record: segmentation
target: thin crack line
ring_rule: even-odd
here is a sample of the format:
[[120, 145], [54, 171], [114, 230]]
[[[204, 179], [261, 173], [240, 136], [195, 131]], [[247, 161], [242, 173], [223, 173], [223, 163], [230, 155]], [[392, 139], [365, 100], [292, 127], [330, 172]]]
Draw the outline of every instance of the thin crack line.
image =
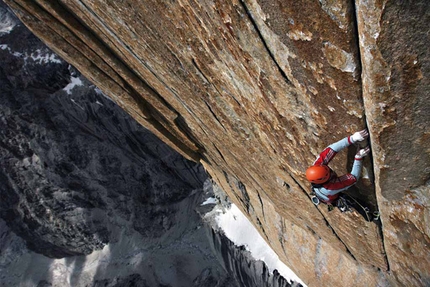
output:
[[240, 2], [245, 10], [254, 28], [262, 42], [269, 55], [277, 67], [279, 71], [284, 78], [288, 84], [292, 85], [292, 83], [286, 74], [277, 61], [273, 53], [269, 47], [256, 22], [251, 12], [244, 1], [245, 0], [241, 0]]
[[[360, 35], [358, 27], [358, 21], [359, 21], [357, 5], [357, 1], [354, 1], [352, 7], [353, 11], [352, 15], [353, 19], [353, 23], [356, 35], [356, 44], [358, 51], [357, 56], [358, 54], [358, 61], [360, 64], [361, 75], [362, 74], [364, 65], [362, 58], [362, 53], [360, 43]], [[383, 224], [380, 218], [378, 226], [378, 230], [381, 237], [381, 241], [384, 254], [385, 261], [387, 266], [387, 272], [391, 271], [390, 270], [390, 265], [388, 256], [387, 256], [385, 240], [384, 241]], [[361, 101], [363, 105], [364, 109], [364, 120], [366, 129], [369, 130], [368, 125], [367, 116], [366, 110], [364, 104], [363, 81], [363, 77], [360, 77], [360, 82], [361, 90], [360, 88], [361, 96]], [[372, 166], [373, 174], [373, 181], [372, 183], [375, 187], [375, 167], [373, 159], [372, 154], [370, 154], [370, 161]], [[376, 188], [374, 189], [375, 195], [375, 206], [379, 212], [378, 200], [376, 194]], [[370, 136], [369, 138], [369, 144], [371, 145], [372, 141]]]

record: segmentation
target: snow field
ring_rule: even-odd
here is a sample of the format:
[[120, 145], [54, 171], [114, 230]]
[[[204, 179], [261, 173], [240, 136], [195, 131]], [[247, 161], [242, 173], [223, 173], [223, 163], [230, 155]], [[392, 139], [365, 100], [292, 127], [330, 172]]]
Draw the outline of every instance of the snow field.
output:
[[264, 261], [272, 274], [275, 269], [286, 279], [298, 282], [304, 286], [306, 286], [302, 280], [287, 266], [283, 263], [262, 237], [257, 230], [236, 205], [231, 204], [231, 208], [223, 212], [218, 209], [218, 214], [215, 218], [216, 222], [230, 240], [234, 242], [238, 246], [245, 246], [247, 249], [256, 260]]

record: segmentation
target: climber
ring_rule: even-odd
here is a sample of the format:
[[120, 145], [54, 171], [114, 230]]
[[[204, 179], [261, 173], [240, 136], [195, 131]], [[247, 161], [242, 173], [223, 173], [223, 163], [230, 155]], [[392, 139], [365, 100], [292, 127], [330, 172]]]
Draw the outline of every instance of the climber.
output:
[[356, 183], [360, 177], [362, 166], [362, 158], [370, 153], [370, 147], [368, 146], [362, 149], [359, 149], [356, 154], [351, 173], [349, 173], [339, 177], [337, 175], [332, 169], [328, 167], [329, 162], [333, 159], [338, 152], [352, 144], [365, 140], [369, 135], [367, 130], [365, 129], [343, 139], [330, 145], [322, 151], [312, 166], [307, 169], [306, 174], [306, 178], [311, 182], [313, 190], [316, 196], [312, 199], [316, 205], [321, 201], [331, 206], [331, 204], [336, 202], [339, 197], [339, 193], [347, 189]]

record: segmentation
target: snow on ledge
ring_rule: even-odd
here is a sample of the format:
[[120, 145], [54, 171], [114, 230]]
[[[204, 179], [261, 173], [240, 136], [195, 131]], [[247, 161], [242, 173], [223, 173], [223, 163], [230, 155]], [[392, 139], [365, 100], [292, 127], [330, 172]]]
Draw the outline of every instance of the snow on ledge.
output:
[[217, 204], [217, 199], [213, 197], [210, 197], [204, 201], [201, 205], [201, 206], [211, 204]]
[[2, 9], [0, 11], [0, 34], [4, 35], [5, 34], [9, 34], [14, 28], [18, 23], [18, 21], [12, 17], [10, 15], [6, 10]]
[[305, 286], [304, 282], [288, 267], [283, 263], [262, 237], [257, 230], [236, 205], [231, 204], [231, 208], [224, 213], [220, 212], [215, 218], [216, 222], [230, 240], [234, 242], [238, 246], [245, 246], [247, 249], [255, 259], [264, 261], [271, 273], [276, 269], [285, 279], [295, 281]]
[[71, 91], [75, 86], [82, 86], [83, 84], [80, 78], [78, 77], [71, 77], [71, 81], [67, 86], [62, 89], [67, 92], [67, 94], [71, 95], [72, 94]]
[[62, 63], [62, 59], [61, 61], [56, 54], [52, 53], [44, 53], [39, 49], [35, 52], [30, 54], [29, 56], [27, 54], [27, 57], [30, 57], [36, 62], [40, 64], [55, 63], [60, 64]]

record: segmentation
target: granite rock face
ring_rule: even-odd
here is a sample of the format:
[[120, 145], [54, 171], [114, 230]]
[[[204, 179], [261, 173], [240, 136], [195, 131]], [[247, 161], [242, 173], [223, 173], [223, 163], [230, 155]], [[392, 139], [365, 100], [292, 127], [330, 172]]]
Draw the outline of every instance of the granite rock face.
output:
[[137, 123], [71, 66], [60, 59], [18, 21], [4, 4], [0, 2], [0, 121], [2, 125], [0, 132], [0, 286], [112, 286], [216, 286], [220, 287], [251, 286], [254, 281], [260, 286], [297, 286], [277, 274], [271, 275], [263, 262], [257, 262], [222, 233], [213, 231], [212, 225], [201, 219], [205, 212], [212, 209], [213, 205], [200, 206], [204, 200], [214, 195], [211, 189], [203, 188], [203, 182], [209, 182], [201, 165], [186, 160]]
[[358, 1], [358, 28], [362, 36], [360, 40], [360, 48], [363, 65], [363, 97], [367, 118], [372, 136], [372, 144], [375, 153], [381, 156], [374, 158], [378, 203], [380, 207], [384, 226], [384, 243], [393, 276], [400, 282], [413, 286], [425, 286], [430, 284], [429, 263], [429, 228], [430, 214], [429, 210], [430, 172], [429, 126], [430, 120], [430, 53], [428, 47], [429, 34], [430, 6], [427, 1], [416, 1], [409, 3], [398, 1]]
[[[343, 286], [345, 280], [359, 286], [392, 285], [428, 285], [429, 276], [428, 184], [429, 176], [428, 124], [429, 120], [429, 80], [428, 21], [430, 5], [424, 0], [405, 5], [400, 1], [270, 1], [258, 0], [228, 1], [78, 1], [7, 1], [6, 2], [26, 25], [64, 59], [72, 64], [140, 123], [189, 159], [200, 161], [212, 177], [244, 211], [281, 258], [310, 286]], [[363, 178], [352, 193], [372, 208], [382, 211], [381, 223], [369, 223], [356, 213], [342, 214], [337, 210], [329, 213], [324, 207], [315, 208], [309, 199], [309, 188], [303, 173], [323, 147], [367, 125], [371, 133], [372, 157], [366, 159]], [[332, 166], [339, 174], [349, 170], [354, 149], [338, 155]], [[331, 276], [338, 271], [343, 276]]]

